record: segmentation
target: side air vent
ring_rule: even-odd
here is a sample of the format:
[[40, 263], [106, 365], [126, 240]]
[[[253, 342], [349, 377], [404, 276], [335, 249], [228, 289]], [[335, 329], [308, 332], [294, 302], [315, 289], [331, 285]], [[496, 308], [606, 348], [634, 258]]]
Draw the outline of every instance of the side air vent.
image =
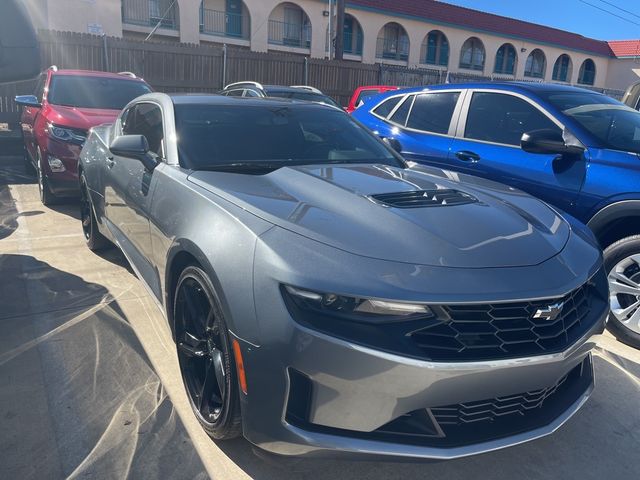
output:
[[370, 198], [386, 206], [398, 208], [413, 208], [432, 207], [462, 205], [479, 202], [476, 198], [466, 193], [451, 189], [441, 189], [439, 190], [423, 190], [370, 195]]

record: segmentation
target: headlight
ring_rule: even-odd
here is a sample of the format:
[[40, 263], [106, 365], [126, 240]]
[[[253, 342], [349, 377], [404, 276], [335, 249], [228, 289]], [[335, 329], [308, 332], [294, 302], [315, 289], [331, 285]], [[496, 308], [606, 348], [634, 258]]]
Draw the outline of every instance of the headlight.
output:
[[328, 315], [347, 320], [378, 323], [402, 321], [433, 317], [433, 313], [427, 305], [370, 298], [359, 298], [340, 295], [332, 293], [321, 293], [289, 286], [283, 286], [283, 294], [286, 300], [293, 303], [297, 308], [310, 313]]
[[49, 123], [47, 130], [51, 137], [62, 141], [74, 143], [82, 145], [86, 139], [86, 135], [82, 134], [75, 130], [63, 127], [57, 126], [53, 124]]

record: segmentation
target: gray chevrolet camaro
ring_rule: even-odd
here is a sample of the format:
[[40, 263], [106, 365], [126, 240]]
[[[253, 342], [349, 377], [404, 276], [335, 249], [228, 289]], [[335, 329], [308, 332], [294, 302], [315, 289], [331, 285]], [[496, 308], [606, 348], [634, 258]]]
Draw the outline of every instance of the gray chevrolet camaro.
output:
[[553, 432], [581, 407], [594, 387], [590, 351], [608, 313], [607, 284], [597, 243], [587, 228], [523, 192], [471, 176], [406, 163], [390, 147], [335, 107], [294, 101], [153, 93], [137, 98], [124, 109], [115, 124], [93, 128], [82, 152], [79, 168], [82, 196], [82, 224], [89, 248], [97, 249], [116, 243], [168, 318], [175, 340], [184, 384], [195, 415], [212, 439], [229, 439], [241, 434], [260, 448], [283, 455], [366, 454], [445, 459], [480, 453], [524, 442]]

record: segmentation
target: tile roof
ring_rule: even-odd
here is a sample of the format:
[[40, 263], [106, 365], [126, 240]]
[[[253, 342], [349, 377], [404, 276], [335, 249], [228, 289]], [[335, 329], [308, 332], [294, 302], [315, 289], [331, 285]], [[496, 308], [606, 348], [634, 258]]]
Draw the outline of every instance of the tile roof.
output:
[[615, 56], [617, 57], [640, 56], [640, 40], [623, 40], [619, 41], [609, 41], [608, 44], [612, 51]]
[[487, 13], [434, 0], [347, 0], [347, 5], [356, 8], [362, 8], [419, 18], [437, 23], [445, 23], [476, 30], [480, 30], [513, 37], [518, 37], [537, 42], [552, 44], [571, 49], [584, 51], [606, 56], [612, 55], [609, 45], [604, 41], [588, 38], [578, 34], [498, 15]]

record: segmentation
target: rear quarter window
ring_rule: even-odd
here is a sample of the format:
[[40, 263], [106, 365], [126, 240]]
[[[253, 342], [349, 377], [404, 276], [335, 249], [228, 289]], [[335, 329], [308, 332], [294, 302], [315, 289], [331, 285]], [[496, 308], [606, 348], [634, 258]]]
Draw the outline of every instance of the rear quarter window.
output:
[[400, 96], [396, 96], [388, 99], [384, 101], [373, 110], [373, 113], [381, 117], [386, 118], [400, 101], [404, 97]]

